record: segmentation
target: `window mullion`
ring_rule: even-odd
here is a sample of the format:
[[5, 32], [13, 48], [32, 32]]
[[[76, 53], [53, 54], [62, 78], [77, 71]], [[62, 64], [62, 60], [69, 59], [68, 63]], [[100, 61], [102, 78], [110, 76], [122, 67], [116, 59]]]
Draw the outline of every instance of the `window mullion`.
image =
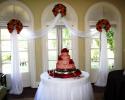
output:
[[62, 32], [63, 28], [64, 27], [60, 26], [60, 52], [63, 46], [63, 41], [62, 37], [63, 31]]
[[59, 56], [59, 45], [60, 45], [59, 41], [60, 43], [59, 38], [59, 27], [57, 25], [57, 41], [58, 45], [57, 43], [58, 47], [57, 45], [57, 52]]
[[57, 36], [58, 46], [58, 56], [60, 52], [59, 51], [61, 51], [62, 45], [62, 30], [61, 26], [57, 26]]
[[2, 72], [2, 55], [1, 52], [2, 54], [1, 43], [1, 28], [0, 30], [0, 69]]

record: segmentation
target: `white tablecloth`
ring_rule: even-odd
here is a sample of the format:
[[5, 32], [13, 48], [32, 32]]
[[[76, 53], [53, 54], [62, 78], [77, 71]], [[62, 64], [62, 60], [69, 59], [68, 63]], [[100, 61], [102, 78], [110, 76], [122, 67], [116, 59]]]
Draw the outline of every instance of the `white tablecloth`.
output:
[[35, 96], [35, 100], [93, 100], [93, 90], [91, 84], [89, 80], [89, 74], [86, 72], [82, 71], [82, 75], [80, 77], [74, 78], [69, 78], [65, 79], [59, 78], [53, 78], [50, 76], [49, 76], [47, 72], [45, 72], [40, 76], [41, 80], [41, 81], [38, 88]]

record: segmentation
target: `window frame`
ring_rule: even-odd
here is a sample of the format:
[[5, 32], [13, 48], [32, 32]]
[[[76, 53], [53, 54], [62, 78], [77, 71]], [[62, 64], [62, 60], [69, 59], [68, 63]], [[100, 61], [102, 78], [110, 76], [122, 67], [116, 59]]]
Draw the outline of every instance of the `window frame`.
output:
[[[2, 51], [2, 45], [0, 46], [0, 65], [1, 65], [1, 70], [3, 73], [5, 73], [5, 74], [10, 74], [11, 72], [5, 72], [3, 71], [3, 65], [2, 64], [5, 64], [2, 62], [2, 53], [6, 53], [6, 52], [9, 52], [11, 57], [11, 37], [9, 37], [9, 39], [4, 39], [5, 40], [1, 39], [1, 32], [0, 32], [0, 45], [3, 41], [5, 42], [5, 41], [8, 41], [10, 43], [10, 50], [8, 51], [8, 50], [7, 51]], [[26, 72], [29, 72], [29, 46], [28, 46], [28, 40], [24, 39], [24, 40], [21, 39], [18, 39], [18, 42], [25, 41], [27, 42], [27, 49], [26, 50], [18, 50], [19, 53], [19, 55], [21, 52], [26, 52], [27, 54], [28, 59], [27, 59], [28, 68], [27, 68], [27, 71], [24, 71], [23, 68], [21, 68], [21, 65], [20, 65], [21, 73], [26, 73]], [[0, 28], [0, 31], [3, 29], [9, 30], [6, 27], [6, 26], [3, 26]], [[9, 64], [11, 66], [11, 60], [7, 64]], [[8, 35], [11, 34], [8, 32], [9, 34]], [[25, 27], [27, 28], [28, 26]], [[10, 36], [12, 36], [10, 35]], [[18, 37], [17, 37], [18, 38]], [[21, 63], [20, 64], [21, 64]]]
[[[98, 37], [91, 37], [91, 47], [90, 48], [92, 53], [92, 50], [96, 49], [99, 50], [99, 55], [97, 56], [99, 56], [97, 61], [92, 61], [92, 56], [90, 53], [91, 58], [90, 62], [91, 64], [91, 68], [94, 69], [94, 68], [97, 69], [99, 68], [99, 64], [100, 52], [100, 48], [101, 50], [100, 46], [100, 42], [101, 40], [100, 35], [103, 33], [99, 33], [97, 30], [98, 34], [97, 32], [98, 35], [95, 35]], [[109, 49], [108, 45], [107, 43], [107, 52], [108, 66], [109, 64], [109, 60], [113, 60], [113, 62], [114, 62], [115, 59], [116, 58], [113, 58], [115, 57], [115, 52], [113, 55], [114, 55], [114, 57], [113, 57], [111, 58], [108, 57], [110, 47]], [[94, 48], [93, 46], [92, 48], [92, 41], [96, 39], [100, 40], [99, 41], [99, 47]], [[113, 40], [114, 42], [114, 36], [116, 33], [115, 29], [116, 31], [115, 27], [116, 29], [116, 25], [115, 24], [111, 24], [112, 27], [110, 27], [114, 29]], [[92, 62], [98, 62], [97, 66], [98, 65], [97, 67], [93, 67], [92, 64]], [[89, 28], [91, 29], [92, 28], [96, 29], [96, 24], [94, 25], [90, 25]], [[111, 70], [113, 68], [114, 64], [114, 63], [113, 63], [112, 68], [110, 65], [109, 68]], [[113, 49], [114, 52], [115, 48], [115, 46]]]

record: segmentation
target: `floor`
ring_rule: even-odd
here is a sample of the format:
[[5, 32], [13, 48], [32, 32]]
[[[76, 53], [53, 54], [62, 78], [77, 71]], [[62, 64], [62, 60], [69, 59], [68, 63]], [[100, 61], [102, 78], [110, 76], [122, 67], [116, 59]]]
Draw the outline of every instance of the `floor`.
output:
[[34, 97], [37, 89], [36, 88], [32, 88], [28, 87], [26, 88], [24, 88], [23, 93], [20, 95], [14, 95], [10, 94], [12, 95], [8, 94], [8, 100], [34, 100]]
[[94, 96], [94, 100], [105, 100], [103, 99], [104, 93], [105, 88], [103, 87], [101, 87], [93, 86]]

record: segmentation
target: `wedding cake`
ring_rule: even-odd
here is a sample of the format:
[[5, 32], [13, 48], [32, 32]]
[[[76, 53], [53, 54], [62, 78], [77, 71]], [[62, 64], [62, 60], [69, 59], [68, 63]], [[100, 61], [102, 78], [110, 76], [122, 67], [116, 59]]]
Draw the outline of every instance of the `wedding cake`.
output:
[[50, 70], [48, 71], [49, 75], [53, 77], [64, 78], [68, 78], [80, 76], [81, 72], [79, 69], [76, 69], [73, 59], [70, 58], [69, 51], [67, 48], [63, 48], [61, 51], [61, 53], [58, 57], [58, 59], [56, 65], [56, 69], [52, 70]]

